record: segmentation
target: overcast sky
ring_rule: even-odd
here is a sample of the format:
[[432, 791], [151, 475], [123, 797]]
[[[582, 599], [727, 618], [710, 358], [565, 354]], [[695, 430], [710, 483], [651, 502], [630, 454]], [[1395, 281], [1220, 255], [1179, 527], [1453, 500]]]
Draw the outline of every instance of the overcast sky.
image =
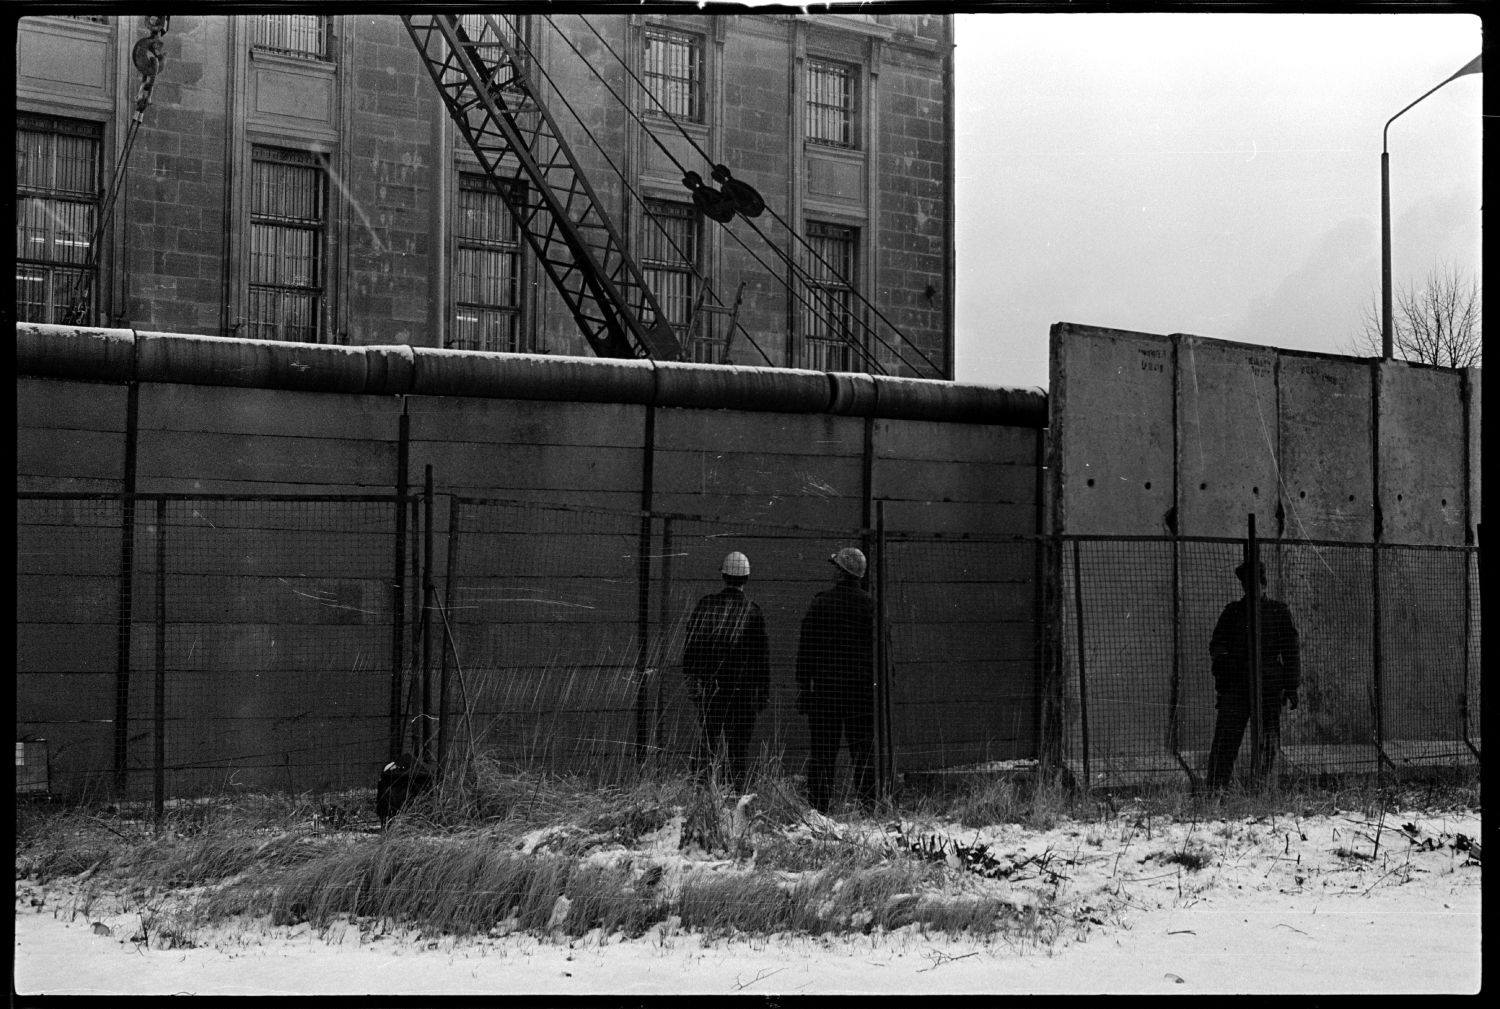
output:
[[[1482, 52], [1480, 19], [1461, 14], [988, 14], [956, 15], [957, 175], [957, 380], [1008, 386], [1048, 386], [1048, 330], [1059, 321], [1166, 334], [1175, 333], [1342, 354], [1380, 291], [1380, 154], [1385, 121]], [[1393, 274], [1397, 288], [1440, 265], [1480, 275], [1481, 73], [1454, 79], [1390, 126]]]

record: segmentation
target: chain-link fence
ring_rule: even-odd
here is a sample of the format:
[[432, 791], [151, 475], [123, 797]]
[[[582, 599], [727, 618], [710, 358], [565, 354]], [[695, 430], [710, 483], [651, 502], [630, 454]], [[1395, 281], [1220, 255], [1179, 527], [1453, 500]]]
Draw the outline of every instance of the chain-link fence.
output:
[[718, 765], [739, 781], [763, 761], [806, 777], [820, 805], [846, 794], [872, 795], [898, 771], [1032, 755], [1036, 741], [1037, 552], [1033, 540], [981, 541], [886, 535], [879, 529], [821, 529], [455, 498], [450, 513], [444, 614], [451, 647], [437, 665], [441, 748], [469, 743], [501, 760], [598, 771], [652, 761], [682, 769]]
[[1258, 554], [1265, 578], [1262, 652], [1291, 651], [1263, 628], [1279, 620], [1283, 603], [1295, 638], [1295, 674], [1279, 669], [1276, 655], [1262, 655], [1265, 698], [1258, 721], [1249, 694], [1235, 694], [1234, 650], [1250, 651], [1240, 600], [1247, 596], [1235, 570], [1247, 557], [1244, 540], [1066, 536], [1060, 547], [1062, 739], [1064, 758], [1080, 778], [1096, 785], [1167, 776], [1210, 782], [1216, 740], [1241, 776], [1255, 769], [1251, 738], [1268, 734], [1272, 738], [1269, 773], [1296, 775], [1467, 762], [1478, 758], [1479, 621], [1477, 549], [1261, 540]]
[[372, 786], [383, 762], [402, 749], [436, 761], [477, 751], [510, 764], [614, 778], [647, 764], [675, 773], [712, 766], [742, 781], [757, 765], [800, 777], [819, 804], [878, 791], [903, 776], [1055, 754], [1091, 785], [1149, 778], [1204, 781], [1216, 746], [1240, 776], [1252, 770], [1254, 740], [1272, 737], [1275, 771], [1306, 774], [1476, 760], [1480, 746], [1478, 550], [1273, 541], [1259, 544], [1268, 600], [1284, 603], [1297, 638], [1296, 706], [1277, 681], [1271, 708], [1225, 699], [1231, 661], [1214, 655], [1226, 609], [1243, 595], [1235, 574], [1246, 543], [1229, 539], [974, 537], [886, 531], [877, 502], [874, 527], [818, 528], [428, 494], [359, 496], [18, 495], [18, 788], [76, 792], [93, 782], [134, 794], [189, 795], [236, 787], [319, 791]]
[[398, 499], [392, 496], [328, 497], [137, 495], [126, 499], [27, 495], [18, 500], [18, 735], [43, 740], [53, 790], [74, 792], [105, 781], [122, 793], [176, 796], [236, 788], [335, 789], [366, 785], [388, 749], [393, 671], [402, 661], [392, 642], [400, 630], [396, 612]]

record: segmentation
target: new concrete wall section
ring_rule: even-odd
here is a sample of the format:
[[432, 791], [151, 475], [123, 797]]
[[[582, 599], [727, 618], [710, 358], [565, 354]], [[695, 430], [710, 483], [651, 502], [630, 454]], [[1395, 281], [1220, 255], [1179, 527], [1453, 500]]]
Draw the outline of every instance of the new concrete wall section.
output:
[[[1166, 529], [1149, 495], [1118, 493], [1162, 480], [1163, 446], [1176, 446], [1166, 499], [1177, 503], [1178, 533], [1194, 537], [1243, 537], [1251, 513], [1261, 538], [1316, 541], [1264, 552], [1273, 595], [1289, 601], [1302, 632], [1305, 663], [1303, 705], [1284, 725], [1284, 742], [1303, 749], [1366, 744], [1381, 727], [1386, 741], [1455, 740], [1463, 733], [1456, 697], [1467, 694], [1476, 707], [1478, 610], [1461, 554], [1383, 549], [1377, 571], [1372, 542], [1443, 547], [1472, 543], [1477, 500], [1479, 404], [1477, 374], [1236, 344], [1183, 335], [1169, 337], [1060, 324], [1053, 329], [1052, 442], [1053, 528], [1068, 535], [1154, 534]], [[1176, 581], [1147, 556], [1083, 571], [1084, 666], [1089, 684], [1091, 751], [1105, 760], [1124, 743], [1151, 748], [1122, 726], [1141, 692], [1155, 690], [1162, 656], [1137, 656], [1143, 639], [1171, 628], [1142, 626], [1146, 615], [1178, 585], [1181, 634], [1178, 742], [1184, 752], [1207, 745], [1206, 637], [1218, 607], [1235, 594], [1226, 573], [1237, 559], [1210, 543], [1178, 547]], [[1063, 678], [1053, 688], [1073, 719], [1080, 700], [1078, 646], [1065, 629]], [[1175, 389], [1175, 416], [1163, 403], [1163, 383], [1151, 366], [1165, 354]], [[1058, 576], [1066, 590], [1071, 576], [1066, 549]], [[1075, 596], [1064, 593], [1064, 618], [1074, 621]]]
[[1464, 401], [1464, 376], [1463, 372], [1413, 366], [1402, 362], [1377, 363], [1379, 416], [1379, 496], [1382, 514], [1382, 539], [1388, 543], [1460, 545], [1469, 542], [1466, 494], [1467, 409]]
[[[464, 644], [531, 677], [509, 695], [542, 698], [556, 710], [530, 727], [550, 737], [634, 739], [634, 689], [616, 690], [635, 659], [640, 548], [655, 588], [649, 602], [654, 661], [674, 662], [673, 630], [697, 595], [714, 587], [728, 535], [754, 559], [752, 589], [773, 623], [774, 697], [761, 738], [796, 753], [804, 728], [789, 706], [796, 630], [812, 594], [831, 582], [830, 551], [860, 540], [878, 497], [890, 499], [890, 529], [978, 537], [1034, 532], [1037, 433], [1046, 416], [1041, 393], [863, 376], [379, 347], [332, 347], [28, 325], [17, 326], [19, 488], [37, 490], [125, 491], [127, 458], [140, 493], [388, 493], [396, 489], [405, 411], [409, 487], [417, 490], [430, 463], [439, 492], [608, 510], [607, 529], [586, 518], [550, 524], [512, 512], [462, 542], [460, 570], [511, 590], [567, 576], [557, 592], [590, 595], [592, 608], [492, 606], [493, 626], [465, 628]], [[238, 755], [299, 752], [313, 763], [293, 769], [299, 787], [363, 784], [381, 751], [390, 668], [391, 506], [354, 519], [247, 514], [245, 505], [220, 504], [168, 517], [168, 620], [191, 615], [191, 635], [170, 621], [165, 645], [170, 764], [232, 764]], [[1035, 742], [1015, 710], [1029, 706], [1026, 628], [1035, 616], [1030, 561], [953, 556], [891, 569], [903, 592], [914, 577], [933, 586], [918, 602], [950, 614], [948, 639], [909, 633], [897, 651], [899, 704], [919, 707], [897, 737], [936, 756], [1026, 755]], [[69, 599], [115, 600], [120, 552], [118, 501], [71, 543], [88, 545], [89, 567], [59, 548], [51, 529], [78, 524], [79, 516], [34, 514], [18, 532], [29, 598], [60, 604], [18, 609], [18, 729], [49, 735], [63, 777], [108, 771], [117, 667], [116, 610], [60, 605]], [[156, 657], [152, 522], [139, 515], [130, 659], [131, 767], [147, 768]], [[566, 691], [538, 673], [573, 654], [590, 641], [597, 676], [572, 678]], [[659, 517], [643, 544], [635, 511], [682, 514], [669, 560]], [[319, 749], [318, 735], [363, 738], [369, 759]], [[445, 576], [447, 516], [440, 498], [433, 563], [440, 587]], [[262, 761], [236, 781], [280, 785], [287, 769]], [[947, 642], [957, 663], [950, 670], [928, 654]], [[64, 711], [54, 703], [61, 682], [79, 703]], [[182, 775], [168, 787], [192, 787], [202, 776]], [[946, 733], [934, 746], [922, 741], [934, 725]]]
[[[1370, 364], [1355, 359], [1283, 354], [1278, 371], [1281, 407], [1281, 436], [1282, 454], [1281, 493], [1285, 514], [1285, 535], [1289, 537], [1360, 542], [1374, 539], [1374, 448]], [[1264, 486], [1259, 493], [1274, 497], [1278, 489]]]
[[1174, 502], [1173, 343], [1165, 336], [1059, 324], [1052, 329], [1051, 390], [1053, 401], [1051, 428], [1056, 457], [1052, 475], [1056, 488], [1057, 532], [1137, 535], [1167, 532], [1166, 521]]
[[1177, 414], [1179, 430], [1177, 461], [1178, 533], [1193, 536], [1244, 536], [1249, 513], [1256, 515], [1258, 532], [1263, 536], [1276, 536], [1278, 470], [1281, 462], [1276, 356], [1273, 350], [1184, 336], [1179, 339], [1177, 349]]

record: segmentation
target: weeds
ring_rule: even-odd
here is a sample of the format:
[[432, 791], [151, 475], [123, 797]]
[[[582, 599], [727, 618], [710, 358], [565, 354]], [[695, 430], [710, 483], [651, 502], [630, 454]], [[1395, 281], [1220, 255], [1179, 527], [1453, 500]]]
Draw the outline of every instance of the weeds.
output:
[[[903, 929], [987, 935], [1043, 944], [1058, 937], [1067, 917], [1054, 910], [1055, 892], [1031, 906], [1015, 906], [981, 876], [853, 832], [844, 839], [804, 828], [809, 808], [776, 762], [764, 759], [751, 777], [753, 799], [725, 792], [711, 775], [706, 781], [662, 772], [608, 785], [476, 759], [410, 806], [384, 832], [330, 829], [324, 797], [240, 797], [170, 810], [160, 824], [131, 811], [17, 807], [17, 875], [43, 882], [69, 877], [81, 885], [85, 910], [104, 892], [122, 892], [142, 909], [142, 940], [168, 949], [195, 943], [195, 931], [223, 921], [263, 919], [276, 926], [305, 922], [323, 932], [343, 923], [366, 930], [400, 924], [454, 937], [512, 931], [577, 937], [594, 932], [635, 937], [672, 923], [711, 935], [854, 933]], [[1105, 819], [1128, 815], [1127, 829], [1153, 830], [1153, 823], [1189, 822], [1228, 840], [1249, 819], [1363, 809], [1372, 819], [1409, 806], [1477, 807], [1478, 777], [1448, 781], [1446, 793], [1433, 784], [1347, 783], [1331, 790], [1306, 783], [1271, 793], [1239, 792], [1199, 795], [1157, 786], [1129, 796], [1075, 793], [1054, 777], [973, 780], [957, 790], [901, 795], [902, 808], [975, 828], [1008, 823], [1046, 830], [1068, 818], [1095, 821], [1081, 841], [1102, 847]], [[1208, 847], [1186, 843], [1157, 858], [1197, 871], [1214, 858]], [[341, 809], [368, 807], [366, 797], [343, 800]], [[1337, 854], [1362, 861], [1373, 857], [1345, 847]]]

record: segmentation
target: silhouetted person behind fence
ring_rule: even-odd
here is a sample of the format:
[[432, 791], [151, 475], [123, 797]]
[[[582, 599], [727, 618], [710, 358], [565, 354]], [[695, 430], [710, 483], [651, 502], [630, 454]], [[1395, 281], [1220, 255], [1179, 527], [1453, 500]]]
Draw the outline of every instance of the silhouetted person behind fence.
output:
[[[1248, 563], [1242, 563], [1234, 570], [1246, 595], [1224, 607], [1209, 642], [1217, 699], [1217, 718], [1208, 762], [1207, 782], [1210, 788], [1223, 788], [1229, 783], [1233, 768], [1253, 707], [1250, 647], [1250, 588]], [[1260, 586], [1261, 746], [1255, 766], [1259, 776], [1270, 772], [1279, 744], [1280, 714], [1283, 703], [1296, 709], [1300, 684], [1300, 649], [1298, 632], [1287, 605], [1265, 595], [1265, 568], [1259, 567]]]
[[682, 661], [684, 673], [701, 715], [703, 732], [694, 761], [697, 771], [706, 772], [715, 759], [721, 764], [736, 789], [745, 791], [749, 769], [749, 747], [757, 714], [766, 706], [769, 693], [769, 642], [764, 618], [759, 606], [746, 598], [744, 587], [751, 573], [748, 558], [740, 551], [727, 554], [720, 569], [725, 588], [700, 598], [689, 618]]
[[817, 809], [827, 811], [832, 798], [835, 766], [841, 738], [846, 739], [859, 797], [867, 804], [875, 799], [873, 760], [874, 728], [874, 601], [861, 585], [867, 562], [861, 550], [843, 547], [830, 558], [837, 569], [835, 586], [816, 595], [801, 625], [796, 667], [797, 709], [809, 719], [810, 752], [807, 773], [809, 802]]

